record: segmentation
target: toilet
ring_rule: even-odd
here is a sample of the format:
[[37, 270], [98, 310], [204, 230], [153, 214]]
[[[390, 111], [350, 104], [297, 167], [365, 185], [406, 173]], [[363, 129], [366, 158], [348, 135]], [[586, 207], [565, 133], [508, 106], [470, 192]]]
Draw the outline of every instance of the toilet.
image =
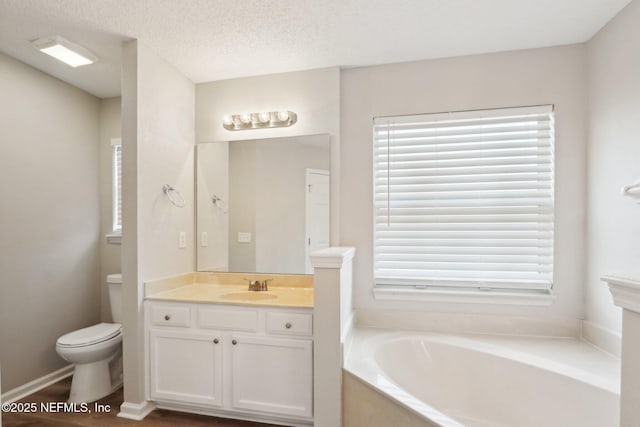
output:
[[122, 279], [121, 274], [112, 274], [107, 276], [107, 284], [109, 288], [109, 297], [113, 321], [119, 323], [102, 323], [68, 333], [60, 337], [56, 343], [56, 351], [65, 360], [74, 364], [74, 368], [70, 395], [68, 401], [73, 403], [92, 402], [108, 395], [119, 388], [122, 384], [122, 327], [121, 323], [122, 319]]

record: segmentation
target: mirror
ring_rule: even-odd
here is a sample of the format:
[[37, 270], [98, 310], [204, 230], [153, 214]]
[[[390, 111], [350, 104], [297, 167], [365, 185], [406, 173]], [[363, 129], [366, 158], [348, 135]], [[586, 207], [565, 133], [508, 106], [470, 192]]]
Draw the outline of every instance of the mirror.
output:
[[309, 253], [329, 246], [329, 201], [330, 135], [303, 136], [236, 141], [198, 143], [196, 147], [196, 201], [197, 271], [219, 271], [294, 274], [312, 274], [313, 270], [309, 262]]

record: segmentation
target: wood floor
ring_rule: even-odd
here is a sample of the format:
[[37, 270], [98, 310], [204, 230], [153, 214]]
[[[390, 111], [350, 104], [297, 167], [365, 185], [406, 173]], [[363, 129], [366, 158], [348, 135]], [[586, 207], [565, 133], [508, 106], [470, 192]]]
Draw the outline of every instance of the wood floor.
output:
[[[156, 427], [175, 427], [179, 426], [208, 427], [275, 427], [271, 424], [255, 423], [246, 421], [230, 420], [213, 417], [162, 410], [155, 410], [142, 421], [134, 421], [116, 417], [120, 405], [123, 401], [123, 393], [121, 389], [97, 402], [102, 405], [109, 405], [110, 411], [106, 412], [78, 413], [68, 413], [60, 412], [56, 413], [42, 412], [38, 411], [34, 413], [2, 413], [2, 427], [52, 427], [75, 426], [96, 426], [100, 427], [123, 426]], [[65, 402], [68, 397], [71, 381], [70, 377], [23, 399], [19, 402], [36, 403], [39, 409], [41, 402]], [[88, 408], [93, 409], [95, 404], [91, 403]]]

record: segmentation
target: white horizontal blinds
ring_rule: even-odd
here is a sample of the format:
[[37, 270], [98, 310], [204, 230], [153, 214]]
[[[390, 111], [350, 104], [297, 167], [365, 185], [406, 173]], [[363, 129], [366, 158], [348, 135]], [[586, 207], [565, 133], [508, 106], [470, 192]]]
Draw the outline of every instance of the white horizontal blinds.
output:
[[119, 144], [112, 144], [112, 151], [113, 175], [113, 231], [117, 232], [121, 231], [122, 225], [122, 146]]
[[459, 287], [546, 290], [552, 287], [554, 210], [553, 201], [553, 161], [554, 127], [552, 105], [511, 109], [489, 110], [429, 115], [380, 118], [374, 120], [375, 253], [374, 265], [376, 285], [453, 286]]

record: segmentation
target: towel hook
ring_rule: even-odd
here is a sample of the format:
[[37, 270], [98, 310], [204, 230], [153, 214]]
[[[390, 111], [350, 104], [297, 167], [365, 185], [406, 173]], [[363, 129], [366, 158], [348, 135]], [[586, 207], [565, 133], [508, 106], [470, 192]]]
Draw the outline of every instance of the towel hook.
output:
[[224, 208], [226, 207], [226, 204], [223, 199], [218, 196], [214, 194], [211, 198], [213, 204], [219, 207]]
[[630, 185], [623, 187], [622, 191], [623, 195], [627, 196], [633, 199], [634, 199], [640, 203], [640, 180], [637, 180], [637, 181]]
[[228, 212], [226, 203], [223, 199], [218, 196], [214, 194], [211, 198], [213, 205], [218, 208], [222, 210], [222, 212], [226, 214]]
[[186, 205], [185, 199], [183, 197], [176, 189], [166, 183], [162, 188], [163, 193], [165, 194], [171, 203], [175, 206], [179, 208], [184, 208]]

